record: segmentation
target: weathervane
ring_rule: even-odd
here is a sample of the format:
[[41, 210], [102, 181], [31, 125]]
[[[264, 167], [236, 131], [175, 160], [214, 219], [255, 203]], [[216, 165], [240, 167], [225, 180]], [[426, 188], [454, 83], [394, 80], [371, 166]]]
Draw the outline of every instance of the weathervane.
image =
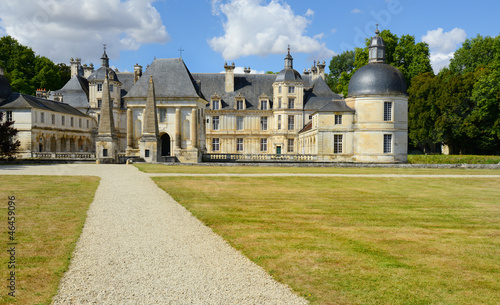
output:
[[103, 44], [104, 52], [106, 52], [106, 44]]
[[184, 48], [183, 50], [181, 45], [180, 49], [178, 49], [180, 53], [180, 57], [182, 60], [182, 53], [184, 50]]

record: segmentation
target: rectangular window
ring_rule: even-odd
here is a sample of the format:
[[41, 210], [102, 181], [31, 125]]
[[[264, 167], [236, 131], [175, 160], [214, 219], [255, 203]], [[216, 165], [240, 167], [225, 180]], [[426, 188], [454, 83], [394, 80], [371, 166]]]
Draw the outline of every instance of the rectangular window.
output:
[[294, 139], [288, 139], [287, 144], [288, 144], [287, 147], [287, 152], [293, 152], [294, 150]]
[[267, 150], [267, 139], [261, 139], [260, 144], [260, 151], [262, 152], [266, 152]]
[[219, 100], [213, 100], [212, 103], [212, 110], [219, 110], [219, 106], [220, 104]]
[[282, 98], [280, 98], [282, 97], [278, 98], [278, 108], [281, 109], [282, 107]]
[[61, 123], [64, 127], [65, 123], [65, 116], [63, 115], [61, 115]]
[[51, 121], [52, 125], [55, 125], [55, 114], [52, 114], [51, 117]]
[[268, 110], [268, 101], [266, 100], [262, 100], [261, 103], [261, 110]]
[[288, 103], [288, 108], [290, 109], [294, 109], [294, 100], [293, 98], [289, 98]]
[[261, 128], [262, 131], [266, 131], [268, 126], [267, 125], [268, 118], [266, 117], [261, 117], [261, 122], [260, 120]]
[[219, 151], [220, 149], [220, 142], [219, 138], [213, 138], [212, 141], [212, 151]]
[[280, 130], [281, 130], [281, 115], [278, 115], [278, 124], [277, 129]]
[[167, 114], [167, 109], [165, 108], [160, 108], [159, 111], [159, 121], [160, 123], [164, 123], [166, 122]]
[[88, 130], [89, 126], [89, 121], [87, 118], [86, 123], [86, 127]]
[[[45, 118], [44, 112], [42, 112], [41, 115], [41, 123], [45, 123], [45, 121], [44, 116]], [[12, 121], [12, 118], [11, 119]]]
[[244, 108], [244, 101], [242, 100], [237, 100], [237, 110], [243, 110]]
[[13, 116], [12, 111], [6, 111], [6, 121], [13, 121]]
[[334, 135], [334, 153], [338, 154], [342, 153], [343, 143], [343, 135]]
[[335, 115], [335, 124], [337, 125], [341, 125], [342, 123], [342, 115]]
[[212, 123], [212, 129], [215, 130], [219, 130], [219, 116], [213, 116]]
[[243, 138], [237, 138], [237, 147], [236, 147], [238, 152], [242, 152], [243, 150]]
[[384, 134], [384, 141], [383, 152], [386, 153], [392, 153], [392, 135], [390, 134]]
[[392, 102], [384, 102], [384, 121], [392, 121]]
[[70, 126], [73, 127], [74, 125], [74, 119], [72, 116], [70, 119]]
[[235, 119], [237, 119], [236, 126], [237, 124], [236, 129], [238, 130], [242, 130], [244, 129], [243, 125], [244, 127], [244, 117], [240, 116], [239, 116]]
[[120, 108], [123, 109], [125, 108], [125, 101], [122, 99], [120, 102]]
[[79, 128], [83, 127], [82, 126], [82, 120], [83, 119], [79, 118]]
[[282, 88], [280, 85], [278, 88], [278, 93], [282, 93]]
[[113, 92], [113, 86], [111, 83], [109, 86], [110, 92]]
[[294, 117], [293, 115], [289, 115], [288, 118], [288, 130], [294, 130]]
[[146, 158], [150, 157], [150, 151], [151, 150], [147, 149], [145, 151], [145, 156]]
[[100, 92], [102, 91], [102, 84], [98, 83], [97, 86], [97, 91]]
[[289, 86], [288, 89], [288, 93], [292, 93], [291, 94], [295, 93], [295, 87], [293, 86]]
[[107, 157], [108, 155], [108, 149], [103, 149], [103, 157]]
[[102, 104], [102, 100], [100, 99], [97, 100], [98, 104], [98, 106], [97, 104], [98, 108], [101, 108]]

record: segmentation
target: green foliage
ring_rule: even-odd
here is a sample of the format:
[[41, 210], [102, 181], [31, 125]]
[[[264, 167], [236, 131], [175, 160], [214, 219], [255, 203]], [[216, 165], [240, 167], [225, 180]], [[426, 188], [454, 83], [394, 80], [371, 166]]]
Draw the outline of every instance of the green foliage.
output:
[[453, 57], [450, 61], [449, 69], [456, 74], [462, 74], [473, 71], [478, 67], [482, 65], [487, 66], [491, 64], [500, 62], [500, 36], [493, 38], [489, 36], [483, 37], [477, 34], [476, 38], [468, 39], [463, 43], [462, 47], [455, 52]]
[[330, 72], [326, 77], [326, 82], [334, 92], [339, 93], [343, 92], [343, 86], [340, 80], [346, 77], [344, 76], [350, 74], [354, 70], [355, 52], [352, 50], [348, 51], [344, 51], [342, 54], [334, 56], [330, 62], [329, 68]]
[[278, 72], [268, 71], [266, 71], [265, 74], [278, 74]]
[[22, 45], [16, 40], [9, 36], [0, 37], [0, 66], [4, 67], [6, 76], [9, 80], [13, 91], [27, 94], [34, 95], [37, 88], [44, 88], [48, 90], [56, 90], [61, 88], [70, 78], [69, 68], [63, 64], [56, 65], [46, 57], [36, 55], [31, 48]]
[[20, 140], [14, 140], [18, 132], [19, 131], [11, 126], [15, 123], [12, 121], [7, 121], [3, 119], [5, 114], [0, 111], [0, 158], [12, 158], [15, 151], [20, 145]]

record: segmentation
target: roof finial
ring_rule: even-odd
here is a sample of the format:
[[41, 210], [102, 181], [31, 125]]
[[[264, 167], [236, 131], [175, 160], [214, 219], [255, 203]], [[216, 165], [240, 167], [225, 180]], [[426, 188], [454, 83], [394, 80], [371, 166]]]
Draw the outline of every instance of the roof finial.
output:
[[380, 32], [378, 28], [379, 24], [377, 22], [376, 27], [375, 35], [376, 33], [377, 37]]
[[106, 44], [103, 44], [104, 53], [106, 53]]
[[180, 53], [180, 57], [182, 60], [182, 52], [186, 50], [182, 49], [182, 45], [179, 50], [178, 48], [178, 50]]
[[290, 55], [290, 45], [288, 43], [288, 55]]

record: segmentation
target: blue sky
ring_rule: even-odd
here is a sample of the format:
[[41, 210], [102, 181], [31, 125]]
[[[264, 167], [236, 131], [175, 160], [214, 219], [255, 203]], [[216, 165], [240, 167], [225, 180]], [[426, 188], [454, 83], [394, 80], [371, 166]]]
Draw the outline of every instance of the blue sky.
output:
[[179, 48], [183, 49], [183, 58], [191, 72], [222, 72], [224, 62], [234, 62], [239, 69], [250, 66], [254, 72], [279, 71], [283, 68], [283, 59], [289, 44], [294, 58], [294, 68], [301, 72], [312, 65], [314, 60], [324, 60], [328, 63], [333, 55], [354, 47], [361, 46], [365, 38], [373, 35], [375, 23], [379, 23], [381, 30], [388, 29], [399, 36], [406, 34], [414, 35], [417, 41], [426, 41], [430, 45], [433, 67], [437, 70], [446, 65], [452, 54], [466, 38], [472, 38], [478, 34], [496, 36], [500, 33], [497, 17], [500, 7], [499, 0], [458, 1], [400, 0], [309, 0], [158, 0], [29, 0], [7, 1], [0, 2], [0, 36], [10, 35], [56, 62], [69, 62], [69, 57], [81, 57], [83, 63], [92, 63], [99, 67], [102, 44], [106, 44], [111, 65], [122, 71], [132, 71], [136, 62], [146, 67], [155, 58], [171, 58], [180, 56]]

